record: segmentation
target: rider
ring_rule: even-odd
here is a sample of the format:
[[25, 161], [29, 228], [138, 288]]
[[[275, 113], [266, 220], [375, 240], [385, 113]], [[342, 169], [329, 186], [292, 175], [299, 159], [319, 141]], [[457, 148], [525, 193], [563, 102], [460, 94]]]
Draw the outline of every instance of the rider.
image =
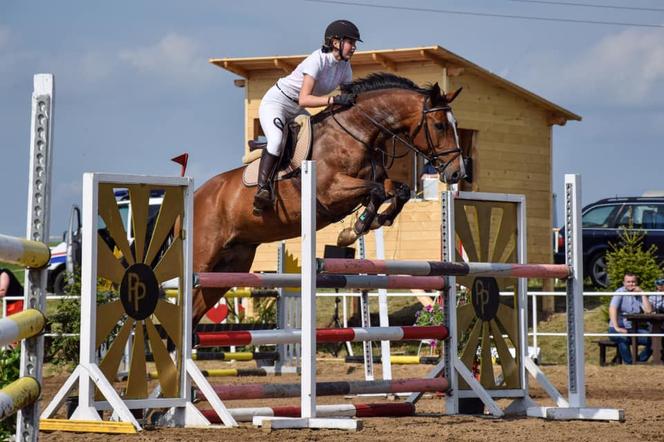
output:
[[260, 215], [263, 210], [271, 208], [273, 203], [272, 180], [277, 168], [283, 147], [282, 142], [284, 125], [298, 114], [307, 113], [304, 108], [330, 105], [353, 106], [356, 97], [351, 94], [342, 94], [330, 97], [325, 96], [342, 84], [353, 81], [350, 60], [355, 50], [357, 41], [361, 41], [358, 28], [348, 20], [336, 20], [329, 24], [326, 29], [322, 48], [315, 51], [301, 62], [289, 76], [280, 78], [274, 86], [268, 90], [261, 102], [259, 109], [260, 124], [267, 139], [267, 145], [262, 154], [259, 167], [257, 191], [254, 200], [254, 215]]

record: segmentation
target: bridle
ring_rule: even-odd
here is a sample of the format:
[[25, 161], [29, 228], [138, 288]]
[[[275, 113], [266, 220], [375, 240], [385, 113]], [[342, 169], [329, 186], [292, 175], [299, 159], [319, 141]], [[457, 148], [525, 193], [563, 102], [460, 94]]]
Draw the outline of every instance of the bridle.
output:
[[[416, 155], [422, 157], [437, 170], [442, 181], [445, 181], [444, 174], [446, 169], [457, 157], [461, 157], [459, 161], [461, 178], [466, 177], [465, 160], [462, 150], [460, 146], [456, 123], [451, 107], [448, 105], [433, 107], [427, 107], [430, 97], [426, 97], [423, 101], [423, 107], [420, 121], [413, 133], [408, 135], [409, 141], [383, 125], [362, 109], [358, 107], [357, 110], [362, 114], [377, 128], [392, 139], [392, 143], [400, 142]], [[453, 129], [455, 141], [455, 147], [437, 152], [430, 133], [427, 115], [436, 112], [445, 112], [447, 121]], [[336, 113], [332, 111], [333, 120], [348, 134], [357, 141], [364, 145], [369, 151], [378, 151], [380, 149], [370, 145], [349, 131], [336, 117]], [[426, 150], [418, 147], [414, 144], [414, 140], [422, 129], [423, 130], [427, 144]], [[457, 154], [447, 161], [443, 161], [440, 157], [455, 153]]]

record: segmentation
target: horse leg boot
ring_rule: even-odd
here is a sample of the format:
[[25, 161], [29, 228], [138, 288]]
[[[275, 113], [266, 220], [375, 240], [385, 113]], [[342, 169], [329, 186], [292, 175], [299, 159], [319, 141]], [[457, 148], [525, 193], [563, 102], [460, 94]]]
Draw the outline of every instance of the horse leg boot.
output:
[[409, 201], [411, 196], [411, 191], [408, 185], [398, 182], [394, 182], [393, 189], [394, 194], [388, 207], [381, 213], [377, 215], [371, 229], [374, 229], [383, 226], [391, 226], [394, 220], [404, 207], [405, 203]]
[[253, 209], [253, 214], [259, 216], [266, 210], [272, 208], [273, 204], [273, 193], [272, 189], [273, 185], [272, 181], [278, 165], [280, 157], [271, 154], [265, 150], [264, 150], [260, 160], [257, 184], [257, 191], [254, 198]]
[[354, 228], [346, 228], [341, 231], [337, 239], [337, 246], [342, 247], [350, 245], [362, 235], [370, 230], [372, 224], [376, 216], [379, 207], [387, 198], [382, 187], [372, 189], [369, 196], [369, 202], [366, 206], [365, 210], [361, 213], [353, 227]]

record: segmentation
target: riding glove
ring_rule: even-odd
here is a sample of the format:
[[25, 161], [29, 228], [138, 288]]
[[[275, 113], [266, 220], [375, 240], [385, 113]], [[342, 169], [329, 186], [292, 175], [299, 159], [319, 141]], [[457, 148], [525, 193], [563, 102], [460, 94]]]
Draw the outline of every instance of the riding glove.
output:
[[342, 106], [351, 106], [355, 104], [356, 99], [356, 95], [354, 94], [341, 94], [339, 95], [333, 96], [332, 100], [333, 104], [339, 105]]

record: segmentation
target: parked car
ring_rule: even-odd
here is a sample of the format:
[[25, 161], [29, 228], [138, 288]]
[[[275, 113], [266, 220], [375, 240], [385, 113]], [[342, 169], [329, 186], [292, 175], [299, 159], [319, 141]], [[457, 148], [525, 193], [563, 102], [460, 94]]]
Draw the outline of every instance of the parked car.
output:
[[[583, 254], [584, 276], [589, 277], [594, 287], [603, 288], [608, 286], [608, 277], [605, 258], [606, 252], [610, 250], [610, 244], [619, 244], [620, 230], [626, 228], [632, 228], [644, 233], [644, 245], [647, 250], [653, 243], [656, 247], [657, 260], [664, 260], [664, 196], [644, 196], [640, 197], [609, 198], [600, 200], [583, 208], [582, 216], [583, 236]], [[563, 228], [557, 238], [558, 243], [554, 255], [554, 262], [559, 263], [565, 263], [564, 250], [565, 234]]]
[[81, 259], [81, 218], [79, 206], [73, 205], [70, 214], [68, 226], [68, 230], [63, 233], [63, 241], [55, 246], [51, 247], [51, 257], [47, 269], [47, 292], [59, 295], [65, 294], [65, 287], [68, 282], [66, 278], [67, 273], [72, 273], [76, 267], [80, 267]]
[[[63, 235], [63, 242], [51, 247], [51, 258], [48, 265], [47, 292], [63, 296], [67, 282], [66, 277], [68, 272], [72, 272], [81, 265], [81, 220], [80, 209], [74, 205], [71, 212], [68, 230]], [[134, 237], [131, 206], [127, 190], [119, 190], [114, 193], [126, 233], [128, 241], [133, 244]], [[149, 203], [147, 232], [149, 237], [153, 229], [155, 221], [163, 200], [163, 190], [152, 190], [150, 196]], [[106, 231], [104, 222], [100, 219], [98, 227], [100, 236], [113, 248], [112, 241]], [[68, 270], [67, 265], [71, 266]]]

